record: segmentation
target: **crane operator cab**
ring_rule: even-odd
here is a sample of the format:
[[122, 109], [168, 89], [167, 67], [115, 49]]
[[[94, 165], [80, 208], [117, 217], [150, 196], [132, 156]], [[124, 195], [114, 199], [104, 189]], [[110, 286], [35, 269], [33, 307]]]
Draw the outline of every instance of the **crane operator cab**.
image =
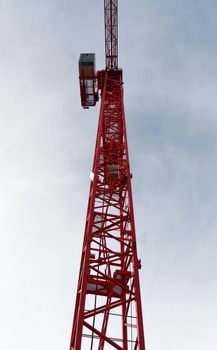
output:
[[88, 108], [92, 106], [95, 106], [97, 101], [98, 101], [98, 96], [97, 81], [95, 67], [95, 54], [93, 53], [82, 53], [80, 54], [79, 65], [79, 76], [80, 86], [81, 104], [83, 108]]

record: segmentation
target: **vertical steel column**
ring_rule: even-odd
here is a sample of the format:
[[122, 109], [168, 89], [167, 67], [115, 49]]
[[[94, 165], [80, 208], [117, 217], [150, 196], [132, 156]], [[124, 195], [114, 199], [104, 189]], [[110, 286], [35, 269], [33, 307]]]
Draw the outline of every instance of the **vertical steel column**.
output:
[[106, 69], [109, 70], [116, 70], [118, 67], [118, 1], [116, 0], [104, 0], [104, 10], [105, 32], [105, 49], [106, 65]]
[[137, 256], [136, 240], [129, 159], [123, 97], [123, 91], [122, 70], [118, 69], [118, 0], [104, 0], [105, 36], [105, 50], [106, 66], [104, 70], [97, 73], [98, 88], [101, 92], [101, 103], [94, 158], [91, 176], [91, 181], [80, 267], [74, 315], [71, 339], [70, 350], [105, 350], [109, 349], [128, 350], [145, 350], [145, 346], [139, 278], [140, 263]]
[[93, 349], [104, 350], [109, 343], [110, 348], [126, 350], [131, 348], [145, 350], [138, 269], [139, 263], [137, 255], [130, 171], [123, 100], [122, 71], [107, 71], [102, 98], [94, 159], [92, 171], [93, 177], [90, 187], [90, 191], [80, 269], [70, 350], [89, 349], [84, 340], [93, 337]]

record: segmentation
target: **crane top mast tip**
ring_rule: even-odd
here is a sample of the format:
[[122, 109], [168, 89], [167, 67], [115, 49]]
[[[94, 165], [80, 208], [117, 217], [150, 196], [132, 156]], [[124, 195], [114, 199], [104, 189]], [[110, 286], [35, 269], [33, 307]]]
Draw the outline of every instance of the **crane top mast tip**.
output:
[[96, 71], [95, 62], [95, 53], [81, 53], [79, 61], [79, 76], [80, 86], [81, 104], [83, 108], [88, 108], [96, 105], [96, 103], [99, 99], [99, 90], [102, 90], [104, 84], [105, 72], [113, 72], [115, 71], [121, 73], [121, 70], [118, 69], [118, 0], [104, 0], [104, 13], [105, 35], [105, 69], [101, 71]]

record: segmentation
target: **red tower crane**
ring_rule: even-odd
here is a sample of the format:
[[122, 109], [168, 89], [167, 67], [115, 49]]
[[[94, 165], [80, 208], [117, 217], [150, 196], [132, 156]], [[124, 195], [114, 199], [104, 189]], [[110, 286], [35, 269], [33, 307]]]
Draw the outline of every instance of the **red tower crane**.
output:
[[132, 194], [126, 128], [123, 98], [123, 89], [122, 70], [118, 68], [118, 0], [104, 0], [105, 36], [105, 60], [106, 66], [104, 70], [95, 72], [95, 55], [87, 53], [80, 55], [79, 65], [81, 97], [81, 104], [85, 109], [95, 105], [100, 93], [101, 103], [94, 158], [91, 176], [90, 189], [80, 267], [71, 339], [70, 350], [116, 349], [121, 350], [145, 350], [145, 346], [142, 313], [139, 277], [139, 270], [141, 266], [137, 253]]

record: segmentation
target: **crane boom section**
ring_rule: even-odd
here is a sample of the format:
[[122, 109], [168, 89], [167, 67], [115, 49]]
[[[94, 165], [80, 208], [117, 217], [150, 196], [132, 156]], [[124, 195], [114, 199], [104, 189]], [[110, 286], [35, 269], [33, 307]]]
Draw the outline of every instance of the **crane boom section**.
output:
[[106, 66], [106, 70], [117, 70], [118, 68], [118, 0], [104, 0], [104, 7], [105, 29], [105, 50]]

